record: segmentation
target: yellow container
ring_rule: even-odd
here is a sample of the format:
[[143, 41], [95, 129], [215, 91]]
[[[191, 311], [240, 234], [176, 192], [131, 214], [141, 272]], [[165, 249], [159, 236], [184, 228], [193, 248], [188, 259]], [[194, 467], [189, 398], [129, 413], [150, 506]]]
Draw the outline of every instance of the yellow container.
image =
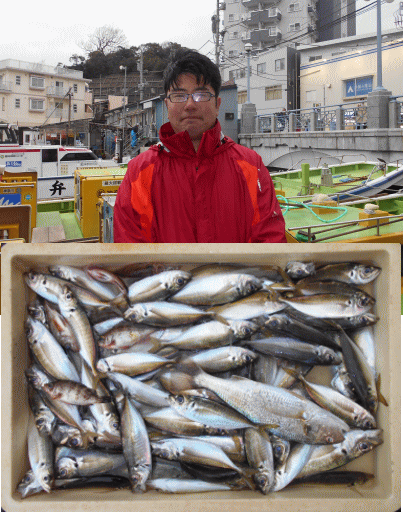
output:
[[[313, 202], [312, 205], [317, 205], [318, 207], [313, 206], [312, 209], [316, 214], [320, 214], [320, 215], [324, 214], [335, 213], [340, 213], [340, 210], [331, 208], [329, 207], [336, 206], [337, 206], [337, 202], [333, 200], [329, 200], [327, 201], [317, 202]], [[320, 208], [320, 206], [325, 206], [329, 208]]]
[[[73, 244], [35, 244], [7, 245], [2, 256], [2, 311], [7, 321], [2, 323], [1, 365], [2, 371], [2, 506], [6, 512], [111, 512], [279, 512], [324, 512], [328, 509], [332, 512], [395, 512], [400, 506], [400, 425], [401, 421], [400, 370], [400, 246], [396, 244], [317, 244], [294, 244], [292, 249], [285, 244]], [[127, 489], [115, 490], [93, 489], [67, 490], [38, 494], [22, 500], [16, 489], [29, 467], [27, 455], [27, 435], [28, 405], [24, 371], [29, 363], [24, 324], [28, 295], [24, 280], [24, 273], [33, 268], [43, 270], [52, 264], [86, 265], [90, 262], [114, 270], [136, 263], [166, 262], [171, 264], [230, 262], [250, 264], [274, 264], [284, 267], [289, 260], [324, 263], [355, 261], [379, 265], [383, 271], [369, 289], [377, 300], [374, 311], [381, 318], [374, 327], [377, 342], [376, 365], [382, 377], [382, 392], [389, 403], [389, 407], [380, 405], [377, 415], [378, 427], [383, 429], [384, 442], [373, 451], [350, 463], [347, 468], [373, 473], [375, 478], [358, 487], [339, 485], [332, 486], [318, 485], [291, 486], [281, 491], [267, 495], [252, 491], [228, 491], [217, 493], [198, 493], [187, 495], [170, 495], [150, 491], [143, 494], [133, 494]]]
[[[359, 212], [359, 219], [368, 219], [368, 221], [360, 222], [360, 226], [363, 227], [371, 227], [376, 226], [378, 221], [377, 220], [373, 220], [374, 217], [389, 217], [390, 215], [389, 213], [384, 211], [378, 210], [373, 210], [375, 211], [371, 214], [370, 214], [363, 212]], [[378, 222], [381, 224], [386, 224], [390, 221], [387, 219], [383, 220], [385, 221], [381, 220]]]
[[[75, 176], [75, 213], [84, 237], [84, 238], [99, 236], [99, 215], [98, 211], [101, 195], [107, 193], [117, 193], [119, 186], [125, 175], [126, 169], [108, 169], [102, 169], [97, 171], [85, 170], [77, 170]], [[95, 174], [99, 171], [100, 175]]]
[[[18, 181], [18, 182], [4, 184], [0, 181], [0, 206], [6, 206], [14, 204], [17, 205], [31, 205], [31, 230], [36, 227], [37, 209], [37, 181], [27, 182], [22, 182]], [[21, 235], [17, 235], [18, 238]]]

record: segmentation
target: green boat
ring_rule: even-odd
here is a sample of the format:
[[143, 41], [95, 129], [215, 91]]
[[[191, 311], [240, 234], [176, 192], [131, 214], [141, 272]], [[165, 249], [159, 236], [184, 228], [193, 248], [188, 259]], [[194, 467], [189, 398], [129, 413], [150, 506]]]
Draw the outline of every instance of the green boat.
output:
[[328, 166], [324, 164], [320, 167], [310, 168], [309, 164], [302, 164], [300, 169], [279, 172], [271, 174], [276, 191], [285, 197], [306, 196], [317, 194], [325, 194], [338, 201], [350, 200], [352, 196], [372, 197], [385, 192], [396, 192], [403, 188], [403, 165], [388, 164], [379, 158], [377, 162], [364, 161]]

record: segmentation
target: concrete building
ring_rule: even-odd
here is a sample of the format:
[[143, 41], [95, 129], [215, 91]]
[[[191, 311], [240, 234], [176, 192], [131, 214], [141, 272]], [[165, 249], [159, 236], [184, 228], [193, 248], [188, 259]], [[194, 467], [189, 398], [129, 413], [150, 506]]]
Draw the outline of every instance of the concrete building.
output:
[[28, 62], [10, 59], [0, 61], [0, 120], [10, 124], [27, 127], [37, 127], [58, 122], [81, 119], [87, 119], [92, 117], [92, 99], [88, 89], [88, 80], [83, 78], [83, 72], [60, 67], [49, 66], [44, 64]]
[[246, 77], [247, 63], [245, 44], [250, 43], [252, 47], [251, 54], [251, 78], [250, 101], [257, 105], [258, 111], [267, 110], [271, 112], [298, 108], [298, 57], [296, 49], [301, 42], [308, 44], [314, 43], [317, 38], [316, 25], [318, 18], [315, 0], [303, 0], [296, 2], [281, 0], [229, 0], [225, 5], [223, 25], [224, 33], [220, 65], [224, 81], [234, 79], [238, 87], [238, 102], [240, 106], [246, 101], [247, 89]]
[[[365, 105], [368, 94], [376, 88], [377, 82], [377, 48], [376, 33], [358, 36], [317, 43], [313, 45], [300, 47], [301, 62], [300, 73], [300, 87], [301, 109], [307, 109], [315, 107], [337, 105], [360, 102]], [[403, 97], [403, 82], [401, 78], [401, 74], [403, 67], [403, 29], [384, 31], [382, 43], [382, 84], [385, 89], [391, 92], [391, 96]]]

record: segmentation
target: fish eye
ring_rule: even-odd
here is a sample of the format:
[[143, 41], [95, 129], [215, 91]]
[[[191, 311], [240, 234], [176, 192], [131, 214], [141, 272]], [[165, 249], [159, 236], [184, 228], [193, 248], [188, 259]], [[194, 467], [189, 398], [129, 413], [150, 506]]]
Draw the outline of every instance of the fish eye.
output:
[[184, 395], [178, 395], [176, 398], [177, 403], [179, 404], [183, 404], [185, 401], [184, 397], [182, 396]]
[[112, 426], [114, 429], [118, 429], [119, 428], [119, 424], [116, 422], [115, 421], [112, 425]]
[[177, 279], [177, 283], [179, 284], [183, 284], [184, 283], [184, 279], [180, 277]]
[[265, 476], [261, 475], [260, 475], [256, 477], [256, 482], [259, 487], [262, 487], [266, 485], [267, 480]]
[[76, 438], [74, 438], [70, 440], [69, 444], [73, 447], [74, 447], [79, 445], [79, 440]]
[[51, 476], [48, 475], [44, 476], [43, 480], [46, 482], [49, 482], [50, 481], [50, 477]]
[[27, 484], [33, 481], [33, 476], [30, 474], [26, 474], [23, 479], [22, 482], [23, 484]]
[[35, 423], [38, 427], [44, 424], [45, 420], [43, 419], [37, 419]]
[[59, 472], [60, 477], [64, 478], [64, 477], [68, 476], [66, 475], [68, 474], [66, 469], [60, 469]]
[[369, 450], [370, 449], [370, 445], [369, 444], [365, 442], [361, 442], [359, 445], [359, 450], [365, 452]]
[[334, 443], [334, 439], [330, 436], [327, 436], [326, 438], [326, 442], [330, 444], [333, 444]]

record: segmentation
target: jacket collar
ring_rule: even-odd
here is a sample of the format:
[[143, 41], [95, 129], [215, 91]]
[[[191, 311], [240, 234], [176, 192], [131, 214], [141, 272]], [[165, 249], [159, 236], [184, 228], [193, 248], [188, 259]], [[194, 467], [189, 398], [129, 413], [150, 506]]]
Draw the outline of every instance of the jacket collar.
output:
[[[160, 140], [164, 147], [169, 151], [177, 155], [190, 158], [195, 156], [196, 154], [193, 144], [187, 131], [176, 133], [174, 132], [170, 123], [167, 123], [161, 126], [159, 134]], [[223, 142], [229, 140], [223, 137], [220, 124], [217, 120], [214, 126], [209, 130], [204, 133], [196, 155], [202, 157], [209, 157], [213, 155]]]

